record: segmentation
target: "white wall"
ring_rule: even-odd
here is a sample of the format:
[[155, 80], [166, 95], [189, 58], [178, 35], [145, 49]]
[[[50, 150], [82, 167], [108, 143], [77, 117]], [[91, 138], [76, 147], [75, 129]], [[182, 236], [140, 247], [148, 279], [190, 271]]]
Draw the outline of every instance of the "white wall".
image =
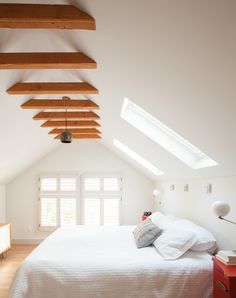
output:
[[153, 182], [149, 179], [122, 160], [100, 143], [91, 141], [81, 141], [78, 143], [75, 142], [69, 145], [61, 145], [56, 149], [8, 184], [7, 187], [7, 220], [13, 223], [13, 239], [39, 239], [48, 235], [38, 230], [38, 176], [43, 173], [57, 172], [61, 173], [66, 172], [73, 172], [77, 171], [79, 174], [88, 173], [118, 173], [122, 175], [123, 179], [123, 198], [122, 202], [123, 210], [123, 224], [136, 224], [144, 210], [153, 210], [154, 206], [152, 196], [153, 186]]
[[[187, 218], [192, 220], [198, 224], [203, 226], [210, 230], [216, 237], [219, 248], [224, 249], [236, 249], [236, 226], [218, 219], [211, 210], [211, 204], [217, 200], [222, 200], [230, 204], [231, 208], [231, 213], [226, 217], [236, 222], [236, 176], [231, 177], [204, 179], [198, 179], [189, 181], [173, 180], [163, 182], [158, 184], [162, 191], [162, 210], [166, 213], [172, 214], [181, 217]], [[207, 195], [205, 187], [208, 182], [212, 185], [212, 193]], [[183, 192], [184, 184], [189, 184], [189, 192]], [[170, 185], [172, 184], [176, 185], [174, 191], [170, 191]]]
[[6, 189], [5, 185], [0, 185], [0, 222], [5, 222], [6, 218]]

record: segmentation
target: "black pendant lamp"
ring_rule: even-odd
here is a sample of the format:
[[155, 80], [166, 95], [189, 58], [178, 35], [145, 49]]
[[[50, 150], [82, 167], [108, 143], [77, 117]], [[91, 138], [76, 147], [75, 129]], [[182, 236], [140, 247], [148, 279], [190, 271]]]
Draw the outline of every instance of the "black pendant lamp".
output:
[[68, 131], [67, 126], [67, 110], [66, 108], [66, 112], [65, 115], [66, 113], [65, 117], [66, 115], [65, 119], [66, 117], [65, 122], [66, 122], [65, 131], [62, 132], [60, 136], [60, 139], [61, 143], [71, 143], [72, 141], [72, 136], [71, 132]]

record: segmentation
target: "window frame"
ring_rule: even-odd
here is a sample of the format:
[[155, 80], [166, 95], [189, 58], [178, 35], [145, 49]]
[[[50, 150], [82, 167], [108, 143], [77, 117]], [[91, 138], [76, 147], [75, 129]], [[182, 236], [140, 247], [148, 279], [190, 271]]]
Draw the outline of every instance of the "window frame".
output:
[[[83, 181], [84, 177], [89, 178], [119, 178], [119, 184], [120, 188], [119, 193], [119, 225], [122, 225], [123, 221], [123, 188], [124, 179], [122, 175], [118, 173], [112, 173], [108, 172], [104, 173], [86, 173], [80, 174], [77, 172], [66, 172], [60, 173], [45, 173], [38, 175], [38, 229], [41, 231], [53, 231], [60, 227], [60, 198], [69, 197], [75, 197], [76, 201], [76, 225], [84, 225], [84, 219], [85, 215], [84, 202]], [[49, 198], [51, 197], [57, 199], [57, 226], [42, 226], [41, 221], [41, 197]], [[59, 178], [76, 178], [76, 190], [72, 196], [72, 192], [62, 191], [62, 193], [59, 189]], [[57, 191], [40, 191], [40, 178], [57, 178]], [[107, 191], [107, 196], [118, 196], [111, 192]], [[102, 212], [100, 214], [100, 223], [104, 208], [100, 205], [100, 210], [102, 207]], [[91, 198], [95, 192], [91, 192]], [[100, 198], [103, 205], [103, 199]]]
[[149, 112], [126, 97], [125, 97], [123, 101], [120, 117], [140, 132], [163, 148], [168, 152], [181, 161], [189, 167], [194, 170], [198, 169], [202, 169], [218, 165], [218, 163], [207, 155], [202, 151], [169, 127], [152, 115]]
[[[75, 198], [76, 202], [76, 209], [75, 214], [76, 220], [75, 224], [78, 224], [78, 219], [80, 218], [79, 213], [79, 205], [80, 189], [79, 176], [78, 174], [73, 172], [74, 173], [57, 173], [43, 174], [39, 175], [38, 180], [38, 211], [39, 209], [38, 216], [38, 226], [40, 231], [53, 231], [57, 229], [59, 227], [61, 227], [61, 218], [60, 213], [61, 209], [60, 204], [60, 199], [67, 198]], [[50, 226], [42, 225], [41, 220], [42, 211], [41, 204], [41, 198], [56, 198], [57, 200], [57, 211], [56, 216], [57, 222], [55, 226]], [[44, 179], [42, 178], [55, 178], [57, 181], [57, 187], [56, 191], [41, 191], [40, 187], [41, 183], [40, 179]], [[76, 180], [76, 190], [74, 191], [61, 191], [60, 188], [60, 179], [62, 178], [75, 178]]]
[[[82, 218], [82, 225], [85, 225], [85, 198], [98, 198], [100, 201], [100, 225], [104, 226], [104, 198], [107, 197], [107, 198], [111, 197], [118, 198], [119, 200], [119, 225], [122, 225], [123, 215], [123, 179], [122, 175], [113, 173], [114, 174], [102, 173], [86, 173], [82, 175], [81, 176], [81, 189], [82, 215], [81, 220]], [[98, 178], [103, 180], [105, 178], [118, 178], [119, 180], [119, 191], [115, 192], [104, 191], [104, 183], [102, 183], [102, 187], [103, 186], [101, 191], [93, 191], [89, 192], [84, 190], [84, 180], [87, 178]], [[87, 193], [89, 195], [84, 195]]]

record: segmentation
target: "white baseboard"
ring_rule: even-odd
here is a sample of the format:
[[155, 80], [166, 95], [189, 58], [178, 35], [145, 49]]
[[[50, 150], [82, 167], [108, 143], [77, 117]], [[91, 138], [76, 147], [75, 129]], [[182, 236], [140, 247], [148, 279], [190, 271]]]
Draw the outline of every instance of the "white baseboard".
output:
[[12, 243], [13, 245], [16, 244], [21, 245], [26, 244], [30, 245], [31, 244], [36, 245], [41, 243], [44, 239], [12, 239]]

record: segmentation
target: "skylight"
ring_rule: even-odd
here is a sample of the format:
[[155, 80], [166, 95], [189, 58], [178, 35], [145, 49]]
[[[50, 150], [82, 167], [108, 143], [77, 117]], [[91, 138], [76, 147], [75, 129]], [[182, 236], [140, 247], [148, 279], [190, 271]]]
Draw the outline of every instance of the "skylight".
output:
[[156, 167], [148, 161], [146, 160], [135, 152], [122, 143], [116, 139], [114, 139], [113, 142], [114, 146], [115, 146], [120, 150], [126, 154], [137, 162], [155, 175], [158, 176], [165, 174], [162, 172]]
[[152, 116], [140, 107], [135, 104], [127, 98], [124, 98], [124, 101], [121, 113], [121, 117], [125, 120], [130, 124], [150, 138], [176, 157], [193, 169], [209, 167], [218, 165], [218, 163], [213, 160], [206, 155], [201, 151], [161, 122]]

